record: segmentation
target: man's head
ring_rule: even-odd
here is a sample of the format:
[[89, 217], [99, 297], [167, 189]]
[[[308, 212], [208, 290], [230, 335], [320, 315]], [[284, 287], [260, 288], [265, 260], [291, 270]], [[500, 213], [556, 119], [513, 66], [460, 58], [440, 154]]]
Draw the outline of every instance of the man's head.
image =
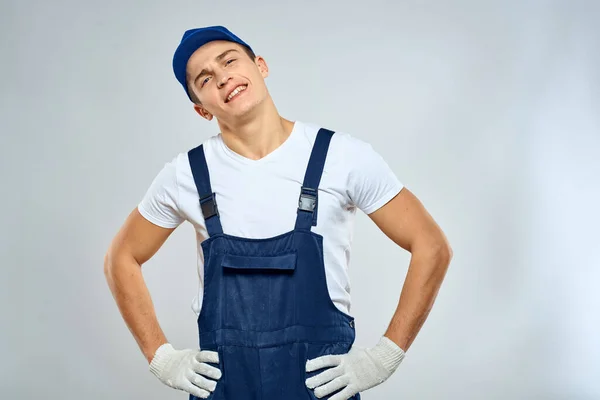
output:
[[175, 74], [199, 114], [209, 121], [214, 117], [223, 122], [233, 122], [253, 110], [269, 96], [264, 80], [268, 75], [268, 68], [264, 59], [255, 55], [252, 48], [224, 27], [209, 27], [187, 31], [174, 56], [173, 65]]

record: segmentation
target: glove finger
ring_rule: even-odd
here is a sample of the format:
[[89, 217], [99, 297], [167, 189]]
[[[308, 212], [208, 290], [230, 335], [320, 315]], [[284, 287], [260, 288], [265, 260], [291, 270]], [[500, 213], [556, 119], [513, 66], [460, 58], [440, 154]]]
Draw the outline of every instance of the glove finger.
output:
[[337, 393], [333, 396], [328, 399], [330, 400], [345, 400], [349, 399], [358, 392], [355, 390], [350, 387], [352, 386], [347, 386], [347, 387], [338, 393]]
[[314, 376], [306, 380], [306, 386], [311, 389], [313, 389], [326, 383], [342, 375], [343, 371], [339, 366], [334, 368], [330, 368], [321, 373]]
[[340, 364], [343, 355], [328, 355], [320, 357], [310, 360], [308, 360], [306, 364], [306, 372], [310, 372], [327, 367], [334, 367]]
[[200, 374], [206, 377], [216, 380], [220, 379], [223, 373], [217, 368], [207, 364], [194, 360], [192, 363], [192, 369], [195, 373]]
[[195, 396], [199, 398], [207, 398], [210, 394], [209, 392], [194, 385], [189, 381], [186, 380], [182, 385], [181, 389], [186, 392]]
[[348, 380], [343, 376], [335, 379], [321, 386], [317, 387], [314, 391], [315, 397], [321, 398], [347, 386]]
[[219, 362], [219, 357], [217, 352], [213, 351], [201, 351], [196, 354], [196, 360], [200, 362], [211, 363], [218, 364]]
[[191, 383], [199, 388], [207, 391], [212, 392], [215, 390], [216, 386], [216, 381], [212, 380], [210, 380], [199, 374], [194, 373], [190, 373], [191, 376], [188, 378]]

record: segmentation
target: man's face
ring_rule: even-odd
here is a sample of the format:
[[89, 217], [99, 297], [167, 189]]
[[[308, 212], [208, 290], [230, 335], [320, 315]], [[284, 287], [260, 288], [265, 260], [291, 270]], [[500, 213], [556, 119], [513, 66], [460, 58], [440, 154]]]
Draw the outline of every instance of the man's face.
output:
[[247, 114], [254, 109], [267, 98], [267, 90], [264, 80], [268, 74], [268, 69], [265, 61], [260, 56], [253, 60], [245, 53], [242, 46], [232, 42], [224, 41], [214, 41], [208, 43], [197, 50], [190, 58], [187, 65], [188, 88], [195, 93], [201, 104], [195, 106], [196, 111], [207, 120], [211, 120], [213, 116], [225, 122], [232, 122]]

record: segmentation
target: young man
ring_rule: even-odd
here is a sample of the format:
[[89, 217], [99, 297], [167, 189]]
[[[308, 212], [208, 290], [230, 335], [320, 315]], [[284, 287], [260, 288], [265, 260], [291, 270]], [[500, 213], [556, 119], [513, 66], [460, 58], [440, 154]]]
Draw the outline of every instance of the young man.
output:
[[[209, 121], [216, 117], [221, 132], [197, 147], [177, 156], [161, 170], [139, 205], [132, 212], [110, 246], [105, 259], [105, 272], [109, 286], [125, 321], [149, 363], [149, 369], [162, 383], [190, 394], [190, 398], [288, 400], [327, 398], [334, 400], [360, 399], [360, 393], [385, 381], [398, 367], [429, 313], [451, 259], [451, 249], [442, 231], [417, 199], [399, 180], [370, 145], [345, 133], [335, 132], [310, 124], [281, 118], [264, 83], [269, 71], [265, 59], [255, 55], [249, 45], [222, 26], [187, 30], [173, 58], [174, 72], [198, 114]], [[355, 326], [350, 311], [348, 267], [355, 210], [364, 211], [387, 236], [412, 255], [398, 307], [385, 334], [377, 344], [365, 349], [354, 346]], [[200, 287], [194, 306], [198, 319], [200, 349], [177, 350], [168, 342], [158, 322], [140, 267], [156, 253], [173, 231], [186, 219], [197, 231]]]

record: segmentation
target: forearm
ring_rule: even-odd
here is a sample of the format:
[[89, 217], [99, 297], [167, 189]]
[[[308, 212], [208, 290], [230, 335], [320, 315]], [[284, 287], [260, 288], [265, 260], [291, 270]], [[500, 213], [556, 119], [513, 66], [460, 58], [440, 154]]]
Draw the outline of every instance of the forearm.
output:
[[104, 271], [107, 282], [121, 314], [126, 324], [149, 363], [157, 348], [167, 342], [166, 338], [158, 322], [150, 294], [143, 278], [140, 265], [132, 258], [112, 258], [108, 256], [105, 260]]
[[[346, 382], [346, 386], [337, 394], [332, 397], [340, 400], [349, 398], [355, 394], [369, 389], [380, 384], [389, 378], [398, 368], [427, 317], [431, 309], [444, 277], [451, 257], [451, 250], [433, 251], [428, 249], [440, 247], [428, 245], [422, 247], [425, 251], [419, 251], [421, 246], [412, 244], [411, 249], [411, 258], [409, 269], [396, 311], [386, 332], [374, 346], [366, 349], [353, 346], [348, 353], [340, 356], [325, 355], [307, 361], [306, 371], [310, 372], [329, 367], [326, 371], [307, 379], [306, 384], [308, 388], [313, 389], [316, 396], [320, 398], [329, 395], [339, 388], [335, 382]], [[434, 243], [432, 239], [427, 243]]]
[[415, 250], [412, 254], [407, 274], [397, 307], [385, 335], [405, 351], [409, 349], [428, 316], [433, 306], [436, 297], [447, 270], [451, 257], [451, 250], [430, 251], [426, 250], [422, 251]]

